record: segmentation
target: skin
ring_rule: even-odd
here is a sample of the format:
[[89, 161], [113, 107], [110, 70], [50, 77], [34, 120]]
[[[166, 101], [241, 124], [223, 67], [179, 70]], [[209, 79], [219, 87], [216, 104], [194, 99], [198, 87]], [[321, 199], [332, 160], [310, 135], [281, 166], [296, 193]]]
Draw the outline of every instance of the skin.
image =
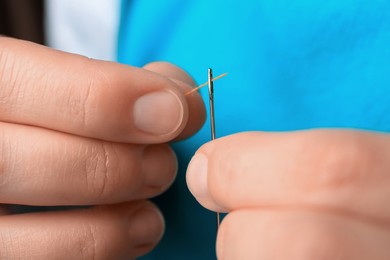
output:
[[[4, 206], [0, 208], [0, 259], [132, 259], [149, 251], [160, 241], [164, 228], [163, 218], [156, 207], [145, 199], [155, 196], [168, 188], [176, 175], [176, 159], [167, 142], [184, 138], [196, 132], [203, 123], [205, 115], [202, 100], [198, 94], [183, 96], [194, 84], [191, 78], [179, 68], [167, 63], [151, 63], [141, 69], [112, 63], [93, 60], [80, 56], [56, 51], [26, 42], [0, 37], [0, 203], [7, 204], [42, 205], [93, 205], [86, 208], [65, 211], [30, 213], [15, 215]], [[242, 133], [213, 141], [200, 148], [189, 165], [187, 179], [190, 190], [201, 204], [211, 210], [229, 213], [222, 223], [217, 240], [218, 259], [390, 259], [390, 212], [386, 206], [386, 199], [389, 195], [390, 139], [387, 134], [347, 130], [312, 130], [286, 133]], [[139, 98], [157, 91], [173, 93], [179, 104], [164, 115], [160, 110], [152, 112], [156, 120], [137, 121], [134, 111]], [[173, 119], [174, 125], [161, 124], [158, 132], [152, 124], [163, 115], [166, 122]], [[151, 107], [162, 105], [158, 96], [153, 96]]]
[[389, 186], [390, 176], [390, 138], [389, 134], [351, 130], [317, 129], [313, 130], [279, 133], [267, 133], [255, 132], [241, 133], [218, 139], [202, 146], [196, 153], [189, 166], [187, 173], [187, 182], [192, 193], [203, 206], [211, 210], [228, 213], [222, 223], [217, 235], [217, 251], [218, 259], [226, 260], [233, 259], [281, 259], [300, 260], [307, 259], [358, 260], [362, 259], [381, 260], [390, 259], [390, 210], [386, 207], [390, 192]]
[[13, 214], [4, 206], [0, 208], [0, 259], [132, 259], [148, 252], [159, 242], [164, 230], [164, 220], [156, 206], [146, 200], [165, 191], [174, 180], [177, 168], [176, 157], [167, 142], [188, 137], [200, 128], [205, 118], [205, 111], [200, 94], [185, 95], [194, 85], [193, 81], [182, 69], [167, 63], [154, 63], [146, 65], [143, 69], [113, 63], [94, 60], [81, 56], [57, 51], [34, 44], [0, 36], [0, 203], [47, 206], [58, 205], [89, 205], [86, 207], [64, 211]]

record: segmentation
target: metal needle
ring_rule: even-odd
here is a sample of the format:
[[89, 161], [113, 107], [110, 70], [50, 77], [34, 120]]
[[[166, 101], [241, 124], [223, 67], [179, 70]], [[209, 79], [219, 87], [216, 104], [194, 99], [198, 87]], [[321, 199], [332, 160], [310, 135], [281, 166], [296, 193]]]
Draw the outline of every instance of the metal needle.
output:
[[[210, 118], [211, 132], [211, 140], [215, 140], [216, 139], [215, 128], [215, 124], [214, 105], [214, 94], [213, 79], [212, 70], [210, 67], [208, 70], [208, 81], [209, 101]], [[217, 211], [216, 216], [217, 226], [217, 230], [218, 230], [220, 223], [220, 215]]]

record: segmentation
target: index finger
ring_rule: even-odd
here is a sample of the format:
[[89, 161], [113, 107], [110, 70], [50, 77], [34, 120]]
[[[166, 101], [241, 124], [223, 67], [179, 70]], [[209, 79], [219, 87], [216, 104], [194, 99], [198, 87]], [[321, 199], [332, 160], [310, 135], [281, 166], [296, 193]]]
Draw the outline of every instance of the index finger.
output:
[[[201, 125], [194, 126], [188, 121], [189, 111], [186, 99], [179, 86], [169, 79], [158, 74], [142, 69], [114, 63], [94, 60], [78, 55], [57, 51], [38, 45], [8, 38], [0, 37], [0, 121], [38, 126], [82, 136], [118, 142], [145, 143], [156, 143], [165, 142], [173, 139], [177, 136], [187, 127], [197, 128]], [[200, 99], [200, 95], [193, 95], [193, 99]]]
[[390, 135], [370, 132], [343, 130], [312, 130], [282, 133], [243, 133], [219, 139], [200, 148], [189, 165], [187, 176], [189, 187], [193, 194], [201, 204], [210, 209], [218, 211], [228, 211], [241, 208], [278, 206], [297, 207], [306, 207], [325, 210], [332, 210], [346, 214], [356, 214], [366, 217], [384, 220], [390, 218], [390, 209], [383, 207], [390, 196], [390, 164], [388, 159], [390, 155]]

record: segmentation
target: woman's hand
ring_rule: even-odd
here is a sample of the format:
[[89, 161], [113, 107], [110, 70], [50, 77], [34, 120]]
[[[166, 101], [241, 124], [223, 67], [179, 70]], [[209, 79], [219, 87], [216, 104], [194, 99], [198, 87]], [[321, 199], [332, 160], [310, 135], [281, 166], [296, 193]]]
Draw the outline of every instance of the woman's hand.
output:
[[195, 93], [186, 97], [183, 93], [188, 91], [194, 83], [188, 75], [180, 69], [167, 63], [152, 63], [141, 69], [113, 63], [94, 60], [77, 55], [65, 53], [27, 42], [0, 37], [0, 203], [7, 204], [42, 205], [101, 205], [85, 209], [12, 215], [0, 209], [0, 259], [28, 258], [33, 259], [119, 259], [139, 256], [152, 249], [161, 238], [164, 228], [163, 219], [156, 207], [145, 199], [155, 196], [167, 189], [175, 177], [177, 165], [175, 155], [166, 142], [191, 135], [202, 125], [205, 116], [203, 104], [199, 95]]
[[223, 221], [218, 233], [217, 244], [217, 254], [219, 259], [287, 259], [291, 260], [316, 259], [384, 259], [390, 259], [390, 210], [387, 206], [390, 196], [390, 135], [371, 132], [340, 130], [312, 130], [286, 133], [242, 133], [218, 139], [201, 147], [190, 163], [187, 174], [187, 182], [192, 193], [203, 206], [214, 211], [229, 212]]

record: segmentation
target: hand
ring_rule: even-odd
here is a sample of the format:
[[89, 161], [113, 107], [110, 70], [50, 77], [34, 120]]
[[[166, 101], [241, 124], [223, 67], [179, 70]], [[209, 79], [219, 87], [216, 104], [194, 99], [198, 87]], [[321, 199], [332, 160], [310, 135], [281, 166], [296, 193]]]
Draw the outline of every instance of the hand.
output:
[[217, 254], [219, 259], [276, 259], [302, 260], [307, 259], [368, 259], [373, 260], [390, 259], [390, 211], [387, 206], [390, 195], [390, 135], [359, 131], [335, 130], [313, 130], [284, 133], [242, 133], [218, 139], [201, 147], [190, 163], [187, 174], [187, 182], [192, 193], [203, 206], [214, 211], [229, 212], [223, 221], [218, 233], [217, 244]]
[[166, 142], [191, 135], [202, 125], [205, 115], [202, 101], [198, 93], [185, 97], [183, 93], [189, 90], [194, 83], [187, 74], [175, 66], [165, 63], [152, 63], [141, 69], [113, 63], [94, 60], [80, 56], [57, 51], [31, 43], [0, 37], [0, 203], [32, 205], [99, 205], [85, 209], [12, 215], [0, 209], [0, 259], [126, 259], [144, 254], [153, 248], [162, 236], [164, 225], [162, 216], [153, 204], [144, 200], [165, 191], [176, 176], [176, 156]]

